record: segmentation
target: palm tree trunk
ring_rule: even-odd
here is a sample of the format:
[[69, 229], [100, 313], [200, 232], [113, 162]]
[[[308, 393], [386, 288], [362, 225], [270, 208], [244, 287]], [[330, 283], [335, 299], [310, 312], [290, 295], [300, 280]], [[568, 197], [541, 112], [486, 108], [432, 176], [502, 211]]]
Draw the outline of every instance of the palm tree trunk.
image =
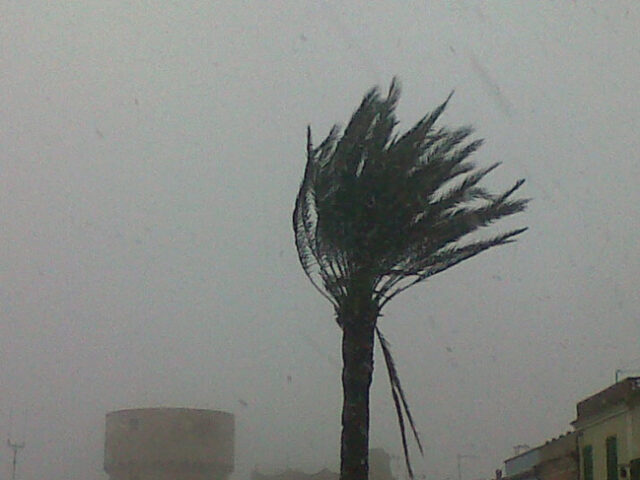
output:
[[375, 314], [372, 318], [360, 311], [361, 315], [356, 315], [342, 321], [343, 335], [342, 347], [343, 363], [342, 381], [343, 389], [342, 432], [341, 439], [341, 461], [340, 480], [368, 480], [369, 420], [369, 394], [373, 370], [373, 350], [374, 346]]

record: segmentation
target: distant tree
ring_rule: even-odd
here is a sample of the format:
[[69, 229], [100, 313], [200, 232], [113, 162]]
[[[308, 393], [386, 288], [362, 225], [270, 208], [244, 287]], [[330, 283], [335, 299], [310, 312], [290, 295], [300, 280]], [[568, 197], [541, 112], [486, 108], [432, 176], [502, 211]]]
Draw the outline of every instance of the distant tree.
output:
[[502, 193], [492, 194], [478, 184], [498, 163], [480, 169], [468, 158], [481, 146], [482, 140], [467, 141], [473, 130], [469, 127], [454, 129], [434, 127], [450, 98], [401, 136], [394, 133], [397, 122], [394, 112], [401, 92], [395, 78], [385, 99], [376, 87], [367, 93], [343, 132], [335, 125], [320, 146], [313, 146], [310, 127], [307, 132], [307, 163], [293, 213], [295, 241], [301, 265], [314, 286], [334, 307], [337, 323], [342, 330], [343, 390], [341, 449], [341, 480], [365, 480], [368, 475], [369, 393], [373, 371], [374, 336], [379, 339], [391, 384], [391, 391], [398, 419], [408, 473], [413, 477], [407, 444], [405, 421], [409, 424], [421, 453], [422, 447], [388, 345], [377, 324], [382, 308], [400, 292], [489, 248], [511, 242], [527, 228], [521, 228], [486, 238], [460, 242], [470, 234], [502, 218], [525, 210], [527, 199], [512, 199], [514, 193], [523, 183], [523, 179]]

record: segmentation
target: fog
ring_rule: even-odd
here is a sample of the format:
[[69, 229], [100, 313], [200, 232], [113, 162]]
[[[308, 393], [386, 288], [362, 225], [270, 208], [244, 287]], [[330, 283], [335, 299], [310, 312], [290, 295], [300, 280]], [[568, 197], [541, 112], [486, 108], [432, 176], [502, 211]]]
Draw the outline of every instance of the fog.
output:
[[[614, 382], [615, 369], [640, 369], [638, 272], [640, 111], [640, 6], [633, 1], [499, 2], [367, 2], [361, 1], [181, 2], [115, 1], [53, 2], [2, 2], [0, 110], [0, 436], [27, 441], [19, 456], [19, 479], [106, 479], [102, 470], [105, 412], [122, 408], [166, 405], [220, 409], [236, 414], [236, 466], [233, 479], [247, 480], [252, 469], [272, 470], [289, 466], [309, 470], [338, 467], [341, 400], [340, 334], [330, 305], [311, 287], [298, 263], [291, 226], [292, 205], [304, 170], [307, 124], [321, 139], [335, 122], [346, 122], [366, 91], [376, 84], [385, 89], [396, 74], [404, 87], [397, 113], [403, 130], [456, 91], [441, 123], [452, 126], [472, 124], [486, 143], [474, 157], [480, 163], [504, 162], [486, 181], [492, 189], [508, 188], [516, 178], [527, 178], [522, 194], [533, 199], [527, 211], [498, 225], [495, 230], [524, 225], [531, 227], [515, 244], [491, 250], [402, 294], [384, 310], [381, 325], [388, 338], [426, 450], [424, 460], [413, 453], [417, 472], [435, 480], [456, 475], [456, 453], [478, 457], [463, 461], [464, 478], [490, 476], [520, 443], [537, 444], [568, 430], [578, 401]], [[399, 456], [402, 449], [385, 371], [376, 369], [372, 391], [371, 443]], [[11, 450], [0, 449], [0, 475], [9, 478]]]

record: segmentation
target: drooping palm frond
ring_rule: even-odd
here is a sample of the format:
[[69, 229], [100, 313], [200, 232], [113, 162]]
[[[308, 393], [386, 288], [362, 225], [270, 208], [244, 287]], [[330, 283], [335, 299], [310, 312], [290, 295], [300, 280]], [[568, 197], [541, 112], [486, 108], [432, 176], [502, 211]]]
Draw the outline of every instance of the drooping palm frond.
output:
[[389, 378], [394, 404], [399, 424], [406, 465], [410, 478], [413, 478], [413, 470], [411, 464], [405, 429], [404, 416], [406, 416], [421, 454], [424, 455], [422, 444], [418, 433], [403, 389], [400, 381], [390, 349], [390, 346], [378, 327], [376, 327], [376, 334], [379, 340], [385, 361]]
[[[509, 243], [527, 229], [522, 228], [469, 241], [464, 240], [501, 219], [525, 210], [528, 200], [512, 198], [523, 183], [522, 179], [501, 193], [491, 193], [479, 183], [500, 164], [482, 168], [470, 159], [482, 144], [482, 140], [470, 140], [473, 131], [471, 127], [452, 129], [436, 126], [453, 93], [432, 112], [426, 115], [404, 134], [398, 135], [394, 131], [398, 123], [394, 112], [400, 95], [399, 83], [394, 79], [385, 98], [376, 87], [369, 91], [343, 131], [334, 126], [319, 146], [313, 147], [310, 128], [307, 133], [307, 161], [293, 216], [295, 240], [301, 265], [315, 287], [333, 304], [339, 324], [342, 312], [353, 295], [365, 295], [376, 307], [377, 312], [399, 293], [492, 247]], [[388, 345], [381, 332], [377, 331], [389, 377], [400, 428], [408, 471], [412, 475], [406, 442], [405, 415], [421, 450], [421, 446]]]

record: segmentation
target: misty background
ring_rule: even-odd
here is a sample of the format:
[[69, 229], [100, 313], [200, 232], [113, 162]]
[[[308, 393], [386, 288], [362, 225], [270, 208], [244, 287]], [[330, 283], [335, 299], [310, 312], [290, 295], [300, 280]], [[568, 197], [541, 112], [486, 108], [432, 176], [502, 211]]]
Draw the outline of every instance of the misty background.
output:
[[[456, 90], [442, 123], [452, 126], [472, 124], [486, 143], [474, 157], [479, 163], [504, 162], [486, 181], [492, 189], [504, 189], [523, 176], [527, 180], [521, 195], [534, 199], [526, 213], [500, 223], [499, 229], [528, 225], [531, 229], [515, 244], [492, 250], [405, 292], [386, 308], [380, 325], [390, 341], [426, 450], [425, 460], [413, 453], [418, 473], [437, 480], [456, 475], [456, 453], [478, 457], [463, 460], [463, 478], [490, 476], [521, 442], [535, 445], [568, 430], [578, 401], [614, 382], [615, 369], [640, 369], [639, 273], [640, 171], [640, 5], [633, 1], [494, 2], [236, 1], [1, 2], [0, 11], [0, 437], [27, 441], [19, 456], [19, 479], [102, 479], [104, 413], [118, 408], [176, 406], [222, 409], [236, 414], [236, 480], [248, 479], [252, 468], [270, 471], [288, 466], [309, 470], [338, 467], [341, 400], [340, 332], [329, 304], [311, 287], [297, 261], [290, 216], [305, 163], [305, 129], [309, 123], [319, 141], [336, 121], [345, 124], [367, 90], [376, 84], [385, 90], [396, 73], [404, 86], [398, 111], [402, 131]], [[371, 445], [400, 455], [401, 444], [385, 371], [376, 369], [372, 393]], [[0, 448], [0, 475], [8, 478], [12, 451]]]

